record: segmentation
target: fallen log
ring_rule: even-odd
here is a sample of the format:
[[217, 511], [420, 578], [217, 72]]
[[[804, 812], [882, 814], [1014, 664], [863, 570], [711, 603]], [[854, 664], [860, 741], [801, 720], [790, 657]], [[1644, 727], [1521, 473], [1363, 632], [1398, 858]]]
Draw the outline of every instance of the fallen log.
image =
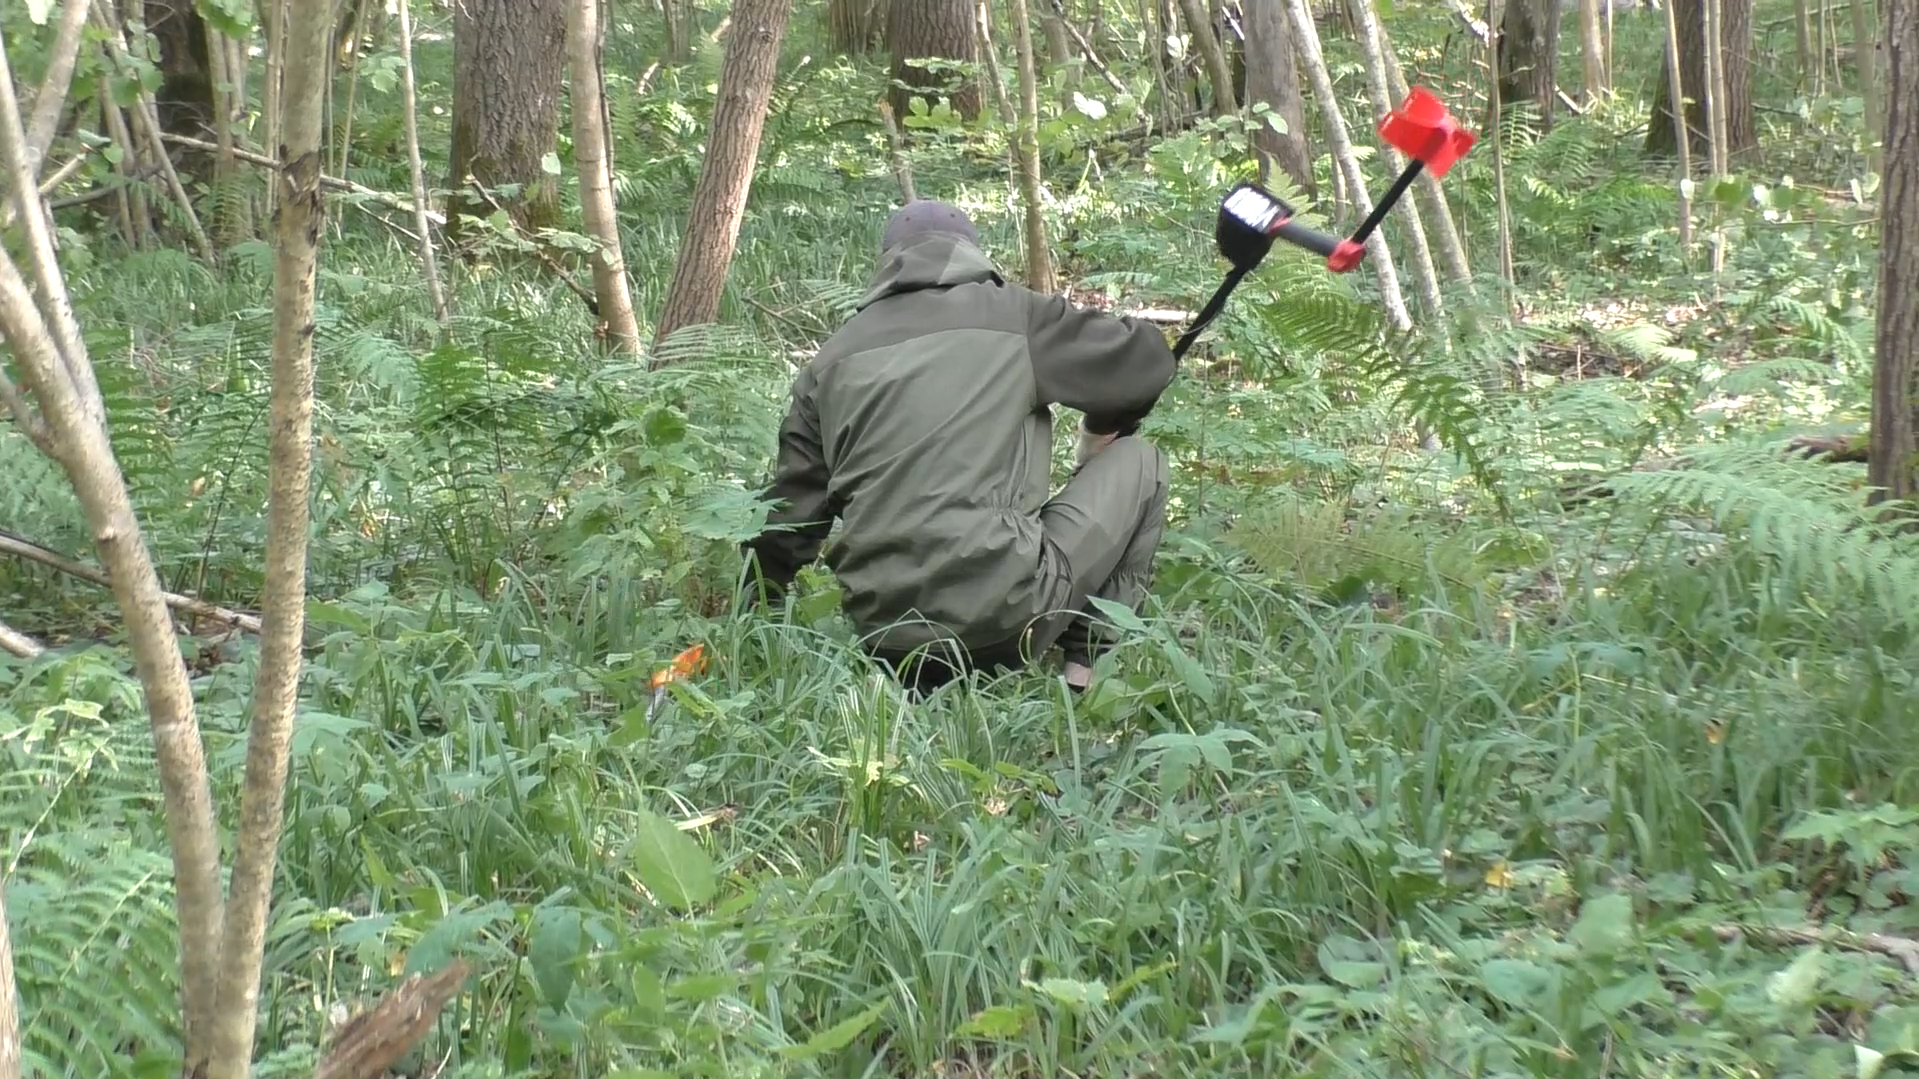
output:
[[[0, 552], [47, 566], [60, 572], [105, 587], [111, 587], [110, 578], [105, 571], [74, 560], [33, 541], [0, 528]], [[169, 608], [209, 621], [257, 635], [262, 631], [259, 617], [187, 596], [169, 592], [162, 595]]]

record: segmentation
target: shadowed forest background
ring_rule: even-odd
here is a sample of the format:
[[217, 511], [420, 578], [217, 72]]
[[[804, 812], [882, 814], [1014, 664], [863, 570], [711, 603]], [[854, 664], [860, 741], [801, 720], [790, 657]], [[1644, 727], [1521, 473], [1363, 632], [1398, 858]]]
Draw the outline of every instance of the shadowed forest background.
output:
[[[1229, 0], [3, 0], [0, 117], [0, 1079], [785, 1076], [1876, 1077], [1919, 1076], [1919, 542], [1910, 526], [1919, 394], [1919, 0]], [[1325, 231], [1350, 232], [1404, 164], [1375, 130], [1413, 86], [1433, 91], [1480, 141], [1440, 182], [1416, 184], [1353, 274], [1282, 244], [1240, 287], [1142, 429], [1172, 456], [1170, 528], [1146, 608], [1106, 612], [1121, 642], [1080, 697], [1046, 669], [954, 686], [916, 703], [861, 654], [822, 566], [773, 611], [734, 602], [792, 373], [855, 309], [888, 215], [913, 193], [966, 208], [1008, 278], [1181, 329], [1221, 279], [1213, 215], [1234, 182], [1259, 178]], [[1055, 415], [1057, 481], [1069, 472], [1076, 414]]]

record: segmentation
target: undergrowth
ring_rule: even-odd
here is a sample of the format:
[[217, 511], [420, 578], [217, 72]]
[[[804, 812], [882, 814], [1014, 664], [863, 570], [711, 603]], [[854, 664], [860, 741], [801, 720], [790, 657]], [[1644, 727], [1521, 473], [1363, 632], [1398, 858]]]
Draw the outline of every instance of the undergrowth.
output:
[[[1732, 258], [1716, 280], [1676, 244], [1674, 183], [1634, 153], [1645, 111], [1624, 98], [1540, 133], [1520, 114], [1505, 132], [1519, 281], [1512, 297], [1490, 275], [1456, 286], [1451, 316], [1393, 332], [1368, 274], [1335, 277], [1283, 250], [1244, 285], [1145, 427], [1175, 460], [1170, 533], [1145, 612], [1108, 611], [1122, 641], [1081, 698], [1041, 671], [971, 682], [913, 704], [853, 647], [829, 574], [811, 572], [777, 613], [735, 610], [736, 543], [763, 518], [757, 499], [792, 367], [852, 309], [892, 195], [882, 132], [858, 120], [881, 81], [870, 67], [808, 55], [784, 71], [720, 326], [677, 336], [665, 367], [604, 357], [574, 296], [504, 250], [454, 268], [459, 317], [434, 325], [409, 247], [365, 212], [340, 206], [325, 248], [315, 342], [320, 375], [308, 659], [262, 998], [262, 1078], [306, 1075], [330, 1026], [407, 975], [467, 954], [481, 970], [409, 1064], [409, 1073], [469, 1076], [1853, 1076], [1919, 1074], [1919, 996], [1891, 941], [1912, 935], [1919, 738], [1911, 721], [1919, 551], [1866, 516], [1859, 469], [1788, 454], [1791, 435], [1856, 426], [1868, 371], [1868, 243], [1834, 205], [1766, 175], [1712, 204]], [[10, 562], [0, 572], [8, 622], [62, 645], [36, 663], [0, 662], [0, 829], [31, 1076], [164, 1076], [177, 1049], [175, 943], [153, 755], [104, 594]], [[264, 534], [269, 248], [242, 244], [220, 268], [97, 244], [71, 255], [70, 276], [146, 535], [168, 585], [243, 607], [256, 592]], [[1224, 123], [1128, 147], [1126, 113], [1060, 106], [1048, 88], [1049, 215], [1080, 296], [1125, 306], [1198, 306], [1218, 279], [1209, 228], [1218, 192], [1253, 169], [1243, 133]], [[710, 54], [643, 95], [609, 62], [623, 233], [641, 310], [658, 310], [697, 156]], [[921, 187], [974, 209], [995, 253], [1018, 250], [999, 128], [964, 134], [933, 116], [912, 156]], [[235, 805], [254, 655], [247, 640], [188, 641], [219, 805]], [[60, 551], [85, 552], [86, 529], [60, 474], [1, 429], [0, 521]], [[1492, 169], [1471, 157], [1446, 181], [1478, 265], [1491, 265]], [[647, 677], [693, 640], [717, 663], [649, 712]], [[389, 154], [356, 152], [351, 178], [390, 191], [408, 184]], [[1657, 49], [1652, 23], [1620, 13], [1621, 53]], [[445, 42], [421, 46], [423, 96], [447, 83]], [[366, 146], [397, 137], [376, 83]]]

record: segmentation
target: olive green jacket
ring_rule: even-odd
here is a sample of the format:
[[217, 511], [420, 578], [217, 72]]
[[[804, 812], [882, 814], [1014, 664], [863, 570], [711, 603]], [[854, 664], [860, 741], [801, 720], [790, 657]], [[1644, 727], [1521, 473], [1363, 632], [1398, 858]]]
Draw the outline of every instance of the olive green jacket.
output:
[[1010, 642], [1044, 611], [1052, 583], [1044, 572], [1040, 510], [1051, 492], [1052, 404], [1082, 411], [1089, 428], [1101, 433], [1134, 425], [1150, 411], [1174, 375], [1176, 362], [1160, 330], [1006, 283], [980, 249], [956, 237], [930, 233], [886, 253], [856, 313], [797, 375], [779, 437], [775, 479], [764, 497], [775, 504], [765, 532], [746, 545], [766, 584], [778, 592], [819, 553], [837, 516], [844, 524], [825, 557], [844, 589], [844, 610], [873, 647], [899, 652], [951, 635], [972, 649]]

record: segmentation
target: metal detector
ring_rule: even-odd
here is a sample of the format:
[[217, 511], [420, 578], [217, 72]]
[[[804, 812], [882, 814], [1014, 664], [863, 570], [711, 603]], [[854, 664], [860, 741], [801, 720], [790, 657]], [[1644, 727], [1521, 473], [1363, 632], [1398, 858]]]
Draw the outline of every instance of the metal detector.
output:
[[1423, 169], [1440, 179], [1475, 143], [1476, 136], [1460, 127], [1439, 99], [1422, 88], [1414, 88], [1401, 106], [1382, 119], [1376, 127], [1382, 140], [1410, 158], [1407, 166], [1351, 237], [1341, 239], [1296, 222], [1294, 208], [1256, 183], [1244, 182], [1234, 187], [1222, 201], [1215, 226], [1218, 251], [1233, 267], [1173, 348], [1174, 357], [1181, 360], [1206, 327], [1215, 319], [1239, 282], [1262, 262], [1277, 238], [1324, 257], [1328, 269], [1336, 273], [1350, 272], [1362, 261], [1367, 240]]

